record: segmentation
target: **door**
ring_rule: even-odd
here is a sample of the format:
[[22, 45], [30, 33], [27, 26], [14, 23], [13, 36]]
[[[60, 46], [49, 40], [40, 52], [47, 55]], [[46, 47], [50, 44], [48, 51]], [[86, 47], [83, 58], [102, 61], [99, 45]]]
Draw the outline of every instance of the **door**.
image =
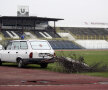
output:
[[10, 57], [9, 59], [10, 55], [9, 55], [11, 50], [12, 42], [9, 42], [6, 48], [6, 50], [3, 50], [1, 54], [1, 60], [4, 61], [10, 61]]
[[28, 58], [27, 49], [28, 49], [27, 42], [25, 41], [15, 41], [12, 43], [12, 46], [11, 50], [9, 54], [9, 58], [10, 58], [12, 62], [16, 62], [17, 57], [24, 58]]
[[10, 52], [9, 53], [9, 57], [11, 61], [12, 62], [16, 62], [16, 59], [18, 55], [20, 48], [20, 41], [15, 41], [12, 43], [12, 47]]

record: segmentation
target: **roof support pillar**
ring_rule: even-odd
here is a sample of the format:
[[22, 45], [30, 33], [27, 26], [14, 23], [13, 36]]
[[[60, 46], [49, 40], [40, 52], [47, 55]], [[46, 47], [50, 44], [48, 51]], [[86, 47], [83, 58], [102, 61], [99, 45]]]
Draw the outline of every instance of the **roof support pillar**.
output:
[[15, 24], [16, 30], [18, 30], [18, 25], [17, 27], [18, 18], [16, 21], [16, 26]]
[[54, 35], [56, 38], [56, 24], [54, 20]]
[[56, 25], [54, 20], [54, 31], [56, 31], [56, 27], [55, 29]]
[[22, 22], [22, 34], [24, 34], [24, 30], [23, 19], [21, 20]]
[[36, 20], [34, 20], [34, 29], [35, 31], [36, 21]]

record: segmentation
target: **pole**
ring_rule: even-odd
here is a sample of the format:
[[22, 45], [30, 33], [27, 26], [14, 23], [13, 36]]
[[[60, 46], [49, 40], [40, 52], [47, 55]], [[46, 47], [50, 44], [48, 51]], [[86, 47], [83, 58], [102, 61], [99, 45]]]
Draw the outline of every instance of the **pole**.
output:
[[54, 36], [56, 36], [56, 27], [55, 29], [56, 25], [54, 20]]

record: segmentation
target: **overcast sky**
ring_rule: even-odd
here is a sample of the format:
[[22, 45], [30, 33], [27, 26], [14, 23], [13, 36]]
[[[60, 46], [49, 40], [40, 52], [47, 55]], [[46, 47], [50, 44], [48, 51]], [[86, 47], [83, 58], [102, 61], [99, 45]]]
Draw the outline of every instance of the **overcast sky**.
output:
[[[17, 14], [17, 6], [20, 5], [24, 5], [29, 6], [29, 11], [31, 16], [47, 17], [56, 18], [60, 18], [65, 19], [62, 21], [57, 21], [59, 22], [55, 24], [58, 26], [85, 26], [83, 25], [87, 26], [91, 25], [91, 22], [102, 23], [106, 23], [108, 24], [108, 0], [0, 0], [0, 15], [5, 16], [16, 16]], [[100, 25], [103, 26], [104, 27], [108, 27], [108, 25]], [[87, 22], [86, 24], [83, 22]], [[99, 25], [97, 25], [97, 26], [101, 26]]]

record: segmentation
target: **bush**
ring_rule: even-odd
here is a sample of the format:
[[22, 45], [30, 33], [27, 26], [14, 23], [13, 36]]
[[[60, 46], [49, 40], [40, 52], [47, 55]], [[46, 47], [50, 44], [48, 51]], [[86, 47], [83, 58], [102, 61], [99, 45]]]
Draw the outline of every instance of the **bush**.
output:
[[102, 65], [101, 66], [102, 62], [95, 63], [91, 65], [90, 66], [85, 63], [84, 61], [84, 57], [82, 56], [77, 56], [76, 54], [72, 54], [70, 57], [72, 58], [60, 56], [55, 58], [57, 62], [57, 64], [56, 71], [65, 73], [69, 73], [82, 72], [99, 72], [108, 71], [108, 66], [106, 65]]
[[56, 59], [58, 63], [58, 65], [60, 65], [62, 69], [61, 71], [65, 73], [79, 72], [89, 71], [88, 70], [90, 69], [88, 65], [84, 63], [84, 58], [80, 56], [81, 57], [76, 58], [76, 56], [74, 53], [72, 57], [76, 59], [77, 60], [72, 59], [67, 57], [68, 58], [62, 57], [56, 57]]

